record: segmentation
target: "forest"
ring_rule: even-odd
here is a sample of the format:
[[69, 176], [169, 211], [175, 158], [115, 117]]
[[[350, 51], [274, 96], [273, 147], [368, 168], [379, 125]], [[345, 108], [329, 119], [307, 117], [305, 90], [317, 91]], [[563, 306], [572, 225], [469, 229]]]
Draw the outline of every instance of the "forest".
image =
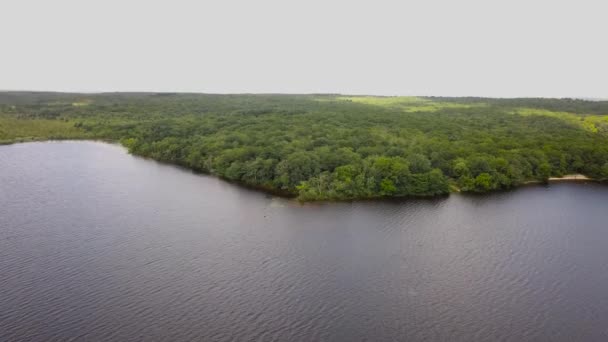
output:
[[518, 99], [354, 96], [331, 94], [294, 95], [262, 94], [219, 95], [186, 93], [110, 93], [86, 94], [31, 92], [0, 92], [0, 143], [55, 139], [94, 139], [119, 142], [135, 155], [182, 166], [244, 185], [297, 198], [302, 201], [359, 199], [445, 195], [451, 192], [484, 192], [507, 189], [532, 181], [546, 182], [550, 177], [579, 173], [598, 180], [608, 179], [608, 101], [590, 101], [574, 99]]

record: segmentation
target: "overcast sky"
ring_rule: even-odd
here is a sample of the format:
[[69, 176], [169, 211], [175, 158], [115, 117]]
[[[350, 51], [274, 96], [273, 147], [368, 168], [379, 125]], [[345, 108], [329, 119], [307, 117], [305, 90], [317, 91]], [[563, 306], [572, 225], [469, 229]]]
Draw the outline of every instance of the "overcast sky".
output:
[[589, 97], [608, 98], [608, 1], [505, 0], [387, 1], [311, 1], [219, 0], [215, 1], [47, 0], [0, 0], [0, 90], [102, 91], [175, 91], [225, 93], [331, 93], [404, 95]]

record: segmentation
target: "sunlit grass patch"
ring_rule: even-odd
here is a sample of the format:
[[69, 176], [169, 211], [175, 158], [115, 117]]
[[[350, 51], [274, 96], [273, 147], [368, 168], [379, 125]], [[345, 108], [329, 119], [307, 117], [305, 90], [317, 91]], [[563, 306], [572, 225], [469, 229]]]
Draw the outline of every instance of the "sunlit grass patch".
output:
[[598, 115], [582, 115], [566, 112], [556, 112], [543, 109], [525, 108], [519, 108], [514, 111], [514, 113], [524, 116], [533, 116], [533, 115], [557, 118], [584, 129], [591, 132], [597, 133], [600, 126], [604, 125], [608, 125], [608, 116]]
[[85, 136], [85, 132], [81, 129], [75, 127], [73, 122], [58, 120], [35, 119], [0, 118], [0, 141], [8, 142], [13, 141], [21, 141], [41, 139], [55, 139], [80, 138]]
[[403, 96], [395, 97], [364, 96], [357, 96], [347, 97], [345, 96], [336, 98], [337, 100], [348, 101], [359, 103], [382, 106], [404, 106], [419, 105], [424, 104], [430, 102], [430, 100], [418, 97]]
[[355, 96], [353, 97], [338, 97], [337, 100], [347, 101], [398, 109], [407, 112], [435, 112], [444, 109], [467, 109], [475, 107], [486, 107], [488, 104], [482, 103], [467, 104], [443, 101], [434, 101], [430, 99], [418, 97], [400, 97], [384, 97], [362, 96]]
[[443, 102], [430, 102], [424, 105], [414, 106], [405, 109], [406, 112], [434, 112], [445, 109], [467, 109], [481, 107], [487, 107], [487, 105], [482, 103], [468, 104], [457, 103]]
[[90, 100], [81, 100], [83, 101], [74, 102], [73, 101], [72, 106], [77, 107], [83, 107], [88, 106], [93, 102]]

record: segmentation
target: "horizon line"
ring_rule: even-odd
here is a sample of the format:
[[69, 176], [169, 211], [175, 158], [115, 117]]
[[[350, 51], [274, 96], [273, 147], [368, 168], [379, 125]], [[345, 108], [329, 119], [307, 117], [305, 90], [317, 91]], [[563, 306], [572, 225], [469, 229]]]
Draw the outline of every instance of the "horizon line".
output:
[[396, 97], [422, 97], [426, 98], [430, 97], [445, 98], [477, 98], [500, 99], [571, 99], [591, 101], [608, 101], [608, 97], [562, 96], [497, 96], [475, 95], [411, 95], [391, 94], [393, 95], [383, 94], [345, 93], [333, 92], [304, 92], [300, 93], [282, 92], [213, 92], [191, 91], [155, 91], [145, 90], [141, 91], [137, 90], [121, 91], [75, 91], [51, 90], [0, 89], [0, 93], [45, 93], [64, 94], [87, 95], [120, 94], [187, 94], [210, 95], [310, 95], [329, 96], [333, 95], [348, 96]]

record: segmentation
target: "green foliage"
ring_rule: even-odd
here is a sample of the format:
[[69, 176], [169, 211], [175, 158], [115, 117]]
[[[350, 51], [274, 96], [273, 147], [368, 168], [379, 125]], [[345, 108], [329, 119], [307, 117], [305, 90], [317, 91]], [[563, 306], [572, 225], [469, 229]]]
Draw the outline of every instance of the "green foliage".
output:
[[277, 176], [276, 183], [284, 189], [289, 190], [293, 189], [302, 182], [320, 173], [320, 167], [319, 158], [315, 153], [304, 151], [298, 151], [288, 155], [285, 159], [278, 163], [276, 170]]
[[22, 140], [87, 138], [120, 141], [131, 153], [187, 167], [251, 186], [292, 194], [303, 200], [332, 200], [408, 196], [433, 196], [449, 193], [450, 186], [464, 191], [483, 192], [508, 188], [533, 180], [542, 180], [571, 173], [582, 173], [595, 178], [608, 178], [608, 103], [563, 99], [510, 99], [386, 97], [319, 95], [228, 95], [140, 93], [80, 94], [0, 92], [0, 142], [8, 143]]
[[602, 179], [608, 179], [608, 162], [604, 164], [601, 169], [601, 173], [600, 174]]
[[551, 175], [551, 173], [552, 169], [550, 164], [546, 162], [543, 162], [539, 165], [538, 170], [538, 178], [544, 181], [548, 180], [548, 179]]
[[424, 173], [430, 171], [431, 167], [431, 163], [427, 157], [426, 156], [419, 153], [415, 153], [410, 155], [407, 157], [407, 162], [408, 162], [410, 166], [410, 170], [414, 173]]
[[491, 175], [487, 173], [481, 173], [475, 178], [474, 183], [474, 190], [478, 192], [485, 192], [490, 190], [494, 188], [493, 184], [493, 180]]

